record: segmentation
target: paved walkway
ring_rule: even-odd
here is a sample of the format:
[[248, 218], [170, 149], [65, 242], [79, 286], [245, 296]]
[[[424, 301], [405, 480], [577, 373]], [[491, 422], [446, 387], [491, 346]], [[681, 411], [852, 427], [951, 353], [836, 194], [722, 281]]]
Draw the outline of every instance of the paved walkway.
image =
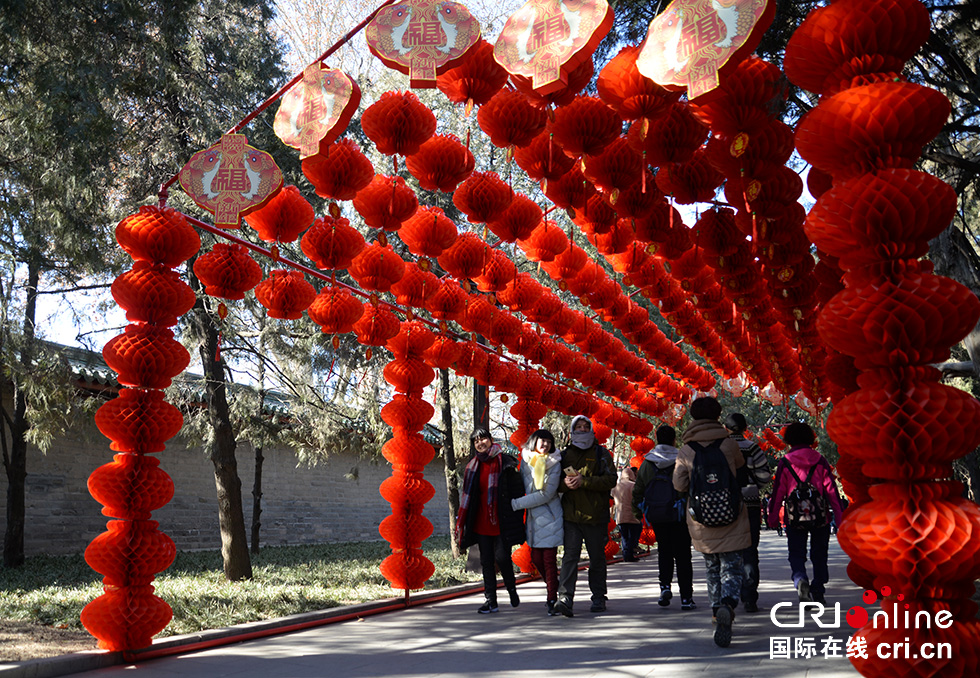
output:
[[[760, 612], [750, 615], [739, 609], [731, 647], [723, 650], [714, 645], [701, 556], [695, 552], [695, 597], [700, 609], [682, 613], [676, 591], [672, 606], [659, 608], [655, 552], [637, 563], [617, 563], [609, 566], [609, 609], [603, 614], [589, 613], [586, 576], [581, 572], [575, 618], [546, 616], [544, 588], [539, 579], [519, 586], [522, 603], [516, 610], [505, 604], [498, 615], [476, 615], [483, 598], [479, 593], [396, 611], [265, 638], [127, 665], [119, 665], [74, 674], [82, 678], [122, 678], [136, 674], [143, 678], [218, 678], [229, 675], [238, 678], [291, 678], [411, 676], [529, 677], [545, 674], [566, 678], [654, 676], [658, 678], [687, 678], [696, 676], [781, 677], [789, 676], [831, 678], [858, 675], [846, 658], [846, 640], [851, 630], [843, 618], [847, 608], [861, 604], [861, 591], [845, 577], [847, 559], [832, 536], [830, 582], [827, 593], [828, 603], [841, 602], [840, 628], [820, 628], [812, 620], [803, 628], [777, 628], [770, 617], [770, 607], [782, 601], [793, 601], [792, 612], [778, 615], [782, 622], [796, 619], [796, 598], [789, 577], [785, 540], [772, 531], [762, 532]], [[787, 638], [789, 657], [770, 657], [771, 638]], [[792, 655], [794, 644], [812, 638], [816, 653], [808, 658]], [[826, 656], [821, 650], [828, 635], [837, 638], [839, 657]]]

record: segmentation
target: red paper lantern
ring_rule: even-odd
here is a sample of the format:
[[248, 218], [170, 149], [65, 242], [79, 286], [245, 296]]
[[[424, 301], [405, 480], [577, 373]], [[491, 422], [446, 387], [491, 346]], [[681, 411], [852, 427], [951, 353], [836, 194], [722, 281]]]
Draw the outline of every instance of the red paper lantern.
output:
[[435, 134], [421, 145], [416, 153], [406, 158], [406, 165], [409, 171], [419, 182], [421, 188], [432, 191], [454, 192], [457, 186], [471, 174], [475, 167], [475, 159], [471, 151], [453, 135]]
[[604, 195], [602, 196], [620, 218], [642, 219], [652, 214], [657, 210], [665, 210], [667, 205], [664, 196], [657, 188], [654, 175], [649, 169], [644, 169], [641, 175], [641, 180], [622, 190]]
[[713, 199], [717, 188], [725, 181], [723, 175], [712, 167], [703, 150], [699, 149], [695, 152], [690, 161], [680, 164], [672, 164], [662, 167], [656, 178], [658, 188], [666, 195], [670, 195], [677, 202], [683, 204], [692, 204], [698, 202], [707, 202]]
[[303, 253], [321, 269], [332, 269], [336, 270], [348, 268], [353, 260], [365, 247], [364, 237], [348, 223], [347, 219], [341, 217], [335, 218], [328, 215], [317, 219], [312, 226], [303, 236], [300, 243]]
[[516, 277], [502, 290], [497, 293], [497, 301], [513, 311], [518, 310], [523, 311], [529, 309], [534, 305], [546, 289], [530, 275], [526, 273], [518, 273]]
[[656, 118], [639, 121], [631, 125], [626, 137], [633, 148], [642, 154], [648, 164], [655, 167], [660, 167], [673, 163], [688, 162], [705, 140], [709, 131], [706, 123], [697, 117], [691, 105], [679, 102], [674, 102], [666, 108], [665, 112]]
[[173, 377], [181, 373], [189, 365], [190, 357], [186, 349], [178, 342], [173, 339], [173, 332], [167, 328], [143, 324], [127, 326], [124, 333], [109, 340], [102, 351], [107, 365], [117, 373], [119, 383], [128, 386], [151, 389], [163, 389], [170, 385]]
[[379, 526], [379, 532], [384, 539], [389, 542], [393, 551], [402, 551], [407, 548], [419, 548], [424, 540], [428, 538], [433, 532], [433, 525], [424, 515], [407, 512], [398, 512], [385, 518]]
[[743, 132], [752, 136], [768, 123], [772, 116], [771, 112], [778, 109], [787, 96], [787, 89], [783, 75], [778, 67], [758, 57], [751, 56], [742, 61], [721, 80], [721, 87], [709, 101], [698, 103], [698, 111], [710, 123], [713, 133], [730, 136]]
[[585, 178], [582, 172], [580, 163], [576, 163], [573, 168], [556, 180], [542, 182], [542, 190], [555, 206], [566, 209], [579, 209], [583, 207], [591, 196], [595, 194], [595, 188]]
[[431, 366], [437, 369], [448, 369], [455, 361], [459, 352], [455, 341], [450, 337], [443, 334], [439, 334], [430, 348], [426, 350], [423, 356], [426, 362]]
[[536, 181], [549, 180], [556, 180], [571, 169], [575, 161], [563, 153], [560, 146], [554, 142], [552, 134], [547, 130], [537, 135], [527, 146], [514, 150], [514, 160], [528, 175], [532, 179]]
[[357, 341], [363, 345], [374, 346], [382, 346], [399, 332], [400, 322], [393, 312], [386, 306], [372, 302], [365, 305], [363, 315], [353, 324], [353, 329], [357, 336]]
[[490, 250], [491, 255], [484, 267], [483, 272], [474, 279], [479, 290], [485, 292], [497, 292], [502, 290], [517, 276], [517, 266], [507, 255], [497, 250]]
[[589, 261], [589, 256], [585, 251], [573, 243], [570, 243], [568, 247], [551, 261], [542, 264], [542, 268], [551, 277], [556, 280], [570, 280], [574, 278], [579, 274]]
[[770, 173], [774, 167], [785, 164], [790, 157], [794, 148], [793, 130], [780, 120], [771, 120], [752, 135], [742, 134], [734, 136], [714, 135], [706, 144], [705, 151], [712, 166], [727, 176], [733, 178], [745, 174], [751, 176], [759, 176]]
[[478, 295], [470, 295], [463, 317], [460, 321], [460, 324], [469, 331], [478, 334], [485, 335], [489, 333], [491, 324], [494, 322], [494, 317], [497, 311], [496, 307], [489, 301], [487, 297]]
[[435, 490], [431, 483], [425, 480], [421, 472], [415, 473], [399, 468], [395, 468], [391, 477], [384, 479], [379, 489], [383, 498], [393, 505], [405, 507], [414, 506], [420, 507], [433, 498]]
[[415, 359], [399, 358], [388, 363], [383, 370], [384, 379], [398, 391], [417, 397], [421, 396], [423, 389], [434, 379], [434, 370], [421, 359]]
[[629, 246], [635, 241], [635, 235], [628, 220], [618, 220], [616, 223], [607, 233], [594, 235], [591, 239], [598, 251], [602, 254], [607, 256], [625, 252]]
[[421, 321], [414, 320], [410, 321], [407, 320], [401, 323], [399, 333], [389, 340], [386, 346], [397, 358], [418, 358], [435, 342], [435, 334]]
[[396, 295], [396, 300], [400, 305], [418, 308], [424, 307], [426, 301], [437, 292], [441, 285], [439, 280], [427, 267], [424, 269], [414, 262], [406, 262], [404, 276], [392, 285], [391, 292]]
[[87, 604], [80, 615], [81, 622], [90, 633], [97, 638], [99, 648], [111, 651], [120, 651], [146, 647], [152, 644], [152, 638], [166, 626], [173, 617], [172, 610], [166, 602], [154, 595], [152, 585], [109, 588], [105, 593]]
[[480, 108], [477, 118], [479, 126], [490, 137], [491, 143], [498, 147], [505, 148], [513, 146], [522, 147], [529, 145], [536, 135], [544, 130], [548, 117], [544, 110], [532, 106], [522, 94], [514, 90], [502, 89]]
[[376, 145], [380, 153], [387, 155], [411, 155], [417, 152], [422, 144], [431, 137], [436, 128], [436, 119], [432, 112], [410, 91], [404, 92], [386, 92], [373, 104], [364, 111], [361, 118], [361, 125], [364, 132]]
[[392, 177], [377, 174], [368, 186], [361, 190], [351, 203], [369, 227], [393, 231], [399, 230], [403, 222], [414, 214], [418, 208], [418, 201], [413, 190], [406, 185], [404, 179], [398, 176]]
[[322, 333], [329, 334], [343, 334], [353, 331], [354, 325], [361, 317], [364, 311], [364, 305], [343, 287], [329, 285], [322, 288], [308, 309], [309, 318], [321, 326]]
[[592, 235], [609, 232], [618, 220], [618, 215], [611, 205], [599, 193], [593, 193], [588, 199], [583, 209], [577, 211], [572, 222], [580, 226], [585, 234]]
[[420, 256], [438, 256], [455, 242], [458, 234], [456, 225], [446, 217], [440, 207], [422, 206], [413, 215], [406, 220], [399, 231], [399, 236], [413, 254]]
[[543, 213], [540, 207], [532, 200], [526, 196], [518, 193], [514, 197], [509, 207], [494, 221], [487, 224], [488, 228], [504, 242], [513, 242], [527, 238], [530, 234], [542, 221]]
[[425, 306], [434, 319], [450, 321], [458, 321], [462, 316], [468, 302], [469, 297], [455, 280], [449, 279], [444, 279], [439, 289], [427, 301]]
[[495, 309], [488, 331], [486, 335], [491, 342], [497, 345], [502, 345], [511, 346], [521, 334], [523, 328], [520, 320], [505, 310], [499, 309]]
[[87, 484], [90, 493], [95, 500], [104, 506], [102, 513], [106, 516], [128, 520], [148, 520], [152, 512], [164, 506], [172, 499], [174, 492], [174, 483], [168, 474], [159, 468], [159, 459], [141, 454], [116, 454], [113, 461], [101, 466], [90, 474]]
[[532, 78], [511, 74], [511, 81], [518, 91], [525, 95], [532, 104], [544, 110], [556, 106], [565, 106], [572, 102], [578, 94], [591, 80], [594, 74], [594, 65], [591, 59], [585, 59], [567, 73], [567, 81], [564, 86], [547, 92], [541, 92], [535, 89]]
[[468, 50], [465, 59], [457, 66], [436, 77], [436, 85], [453, 103], [464, 104], [468, 106], [484, 104], [503, 87], [507, 80], [508, 72], [493, 59], [493, 46], [482, 38]]
[[796, 202], [803, 190], [803, 181], [795, 171], [788, 167], [780, 165], [770, 172], [759, 177], [745, 176], [728, 177], [725, 187], [725, 197], [729, 204], [736, 205], [761, 218], [775, 218], [783, 215], [788, 205]]
[[115, 235], [120, 247], [135, 260], [156, 263], [172, 268], [194, 255], [200, 248], [200, 238], [182, 214], [171, 208], [151, 205], [140, 207], [137, 213], [124, 218], [116, 227]]
[[398, 434], [382, 446], [382, 452], [385, 458], [397, 468], [416, 470], [420, 470], [434, 458], [434, 448], [420, 435], [400, 430]]
[[467, 215], [468, 220], [472, 223], [485, 223], [492, 222], [498, 219], [510, 205], [514, 195], [513, 189], [508, 185], [494, 172], [473, 172], [456, 190], [453, 195], [453, 202], [455, 206]]
[[193, 291], [180, 277], [176, 272], [163, 265], [144, 261], [136, 261], [132, 269], [118, 277], [112, 284], [111, 293], [118, 305], [126, 311], [126, 319], [132, 322], [144, 322], [165, 326], [175, 325], [180, 317], [189, 311], [194, 305], [196, 298]]
[[305, 158], [302, 162], [302, 171], [313, 186], [317, 195], [326, 199], [347, 200], [354, 198], [357, 192], [369, 184], [375, 175], [374, 168], [370, 161], [363, 153], [357, 143], [348, 138], [342, 138], [327, 147], [327, 151]]
[[135, 389], [120, 389], [118, 397], [104, 403], [95, 414], [95, 422], [100, 431], [112, 441], [110, 449], [120, 452], [149, 453], [164, 451], [166, 441], [179, 433], [183, 424], [183, 416], [177, 408], [165, 401], [162, 391]]
[[565, 154], [571, 157], [577, 157], [583, 155], [597, 155], [621, 133], [622, 121], [615, 111], [596, 97], [577, 96], [571, 103], [556, 110], [550, 128], [555, 140], [562, 148]]
[[527, 240], [520, 241], [519, 244], [529, 259], [544, 262], [551, 261], [569, 246], [569, 241], [563, 230], [553, 221], [545, 220], [533, 231]]
[[174, 561], [176, 554], [175, 542], [158, 530], [158, 522], [149, 520], [112, 520], [107, 523], [107, 531], [97, 536], [85, 550], [85, 561], [95, 571], [104, 575], [103, 581], [106, 587], [119, 587], [149, 585], [156, 574], [168, 568]]
[[486, 243], [474, 233], [466, 232], [460, 234], [451, 247], [445, 250], [438, 258], [440, 266], [451, 275], [459, 279], [471, 279], [479, 276], [490, 259], [492, 251]]
[[625, 137], [621, 136], [614, 140], [598, 155], [588, 155], [583, 158], [583, 175], [599, 189], [607, 193], [611, 193], [629, 188], [639, 182], [643, 175], [644, 167], [640, 154], [632, 149]]
[[486, 365], [488, 359], [488, 355], [484, 349], [473, 340], [457, 344], [458, 354], [454, 364], [454, 370], [458, 373], [464, 376], [475, 376], [482, 373]]
[[300, 271], [292, 270], [272, 270], [267, 278], [256, 287], [255, 294], [260, 303], [268, 309], [268, 316], [275, 318], [295, 320], [301, 318], [303, 313], [311, 304], [317, 295], [316, 291]]
[[534, 575], [536, 570], [531, 559], [531, 555], [530, 546], [525, 542], [513, 551], [512, 560], [522, 573]]
[[392, 588], [408, 590], [420, 589], [433, 574], [435, 567], [423, 554], [422, 549], [405, 549], [407, 550], [394, 553], [383, 561], [380, 567], [382, 575], [391, 583]]
[[292, 242], [311, 225], [315, 217], [313, 208], [294, 185], [287, 185], [260, 209], [246, 215], [245, 220], [258, 234], [262, 240], [270, 242]]
[[402, 278], [405, 272], [405, 263], [390, 245], [383, 246], [378, 243], [372, 243], [367, 245], [353, 260], [348, 268], [350, 274], [364, 290], [370, 291], [385, 292], [389, 291], [392, 285]]
[[599, 74], [596, 85], [599, 97], [616, 111], [623, 119], [628, 121], [640, 118], [654, 118], [659, 116], [668, 106], [679, 98], [681, 92], [671, 92], [641, 74], [636, 65], [636, 60], [640, 50], [640, 46], [626, 46], [612, 59], [606, 65]]

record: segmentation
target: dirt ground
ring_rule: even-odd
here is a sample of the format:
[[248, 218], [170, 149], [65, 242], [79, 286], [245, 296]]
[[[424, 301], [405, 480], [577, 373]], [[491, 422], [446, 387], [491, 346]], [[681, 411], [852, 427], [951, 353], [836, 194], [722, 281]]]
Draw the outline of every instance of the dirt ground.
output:
[[25, 661], [32, 659], [52, 657], [79, 651], [97, 649], [97, 640], [86, 632], [33, 624], [21, 621], [0, 620], [0, 663]]

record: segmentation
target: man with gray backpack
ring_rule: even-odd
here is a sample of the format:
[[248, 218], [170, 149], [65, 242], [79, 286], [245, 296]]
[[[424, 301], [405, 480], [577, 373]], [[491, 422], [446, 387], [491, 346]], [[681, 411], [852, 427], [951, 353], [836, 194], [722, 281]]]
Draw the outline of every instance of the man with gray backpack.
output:
[[683, 436], [685, 445], [679, 450], [672, 483], [678, 492], [687, 493], [687, 523], [694, 547], [704, 555], [709, 596], [716, 623], [714, 642], [721, 647], [730, 646], [732, 636], [732, 626], [744, 576], [741, 552], [751, 544], [748, 516], [737, 479], [737, 469], [746, 463], [739, 447], [719, 421], [721, 406], [713, 397], [700, 397], [691, 402], [689, 413], [693, 421]]
[[[783, 506], [786, 525], [787, 545], [793, 583], [800, 601], [825, 603], [825, 586], [829, 579], [828, 554], [830, 531], [830, 510], [839, 526], [842, 513], [841, 503], [830, 466], [824, 457], [812, 447], [816, 440], [813, 430], [806, 423], [797, 422], [787, 425], [782, 438], [791, 448], [779, 462], [774, 478], [768, 523], [773, 528], [778, 520], [778, 507]], [[813, 570], [813, 579], [808, 578], [806, 567], [808, 538], [810, 549], [809, 554]]]

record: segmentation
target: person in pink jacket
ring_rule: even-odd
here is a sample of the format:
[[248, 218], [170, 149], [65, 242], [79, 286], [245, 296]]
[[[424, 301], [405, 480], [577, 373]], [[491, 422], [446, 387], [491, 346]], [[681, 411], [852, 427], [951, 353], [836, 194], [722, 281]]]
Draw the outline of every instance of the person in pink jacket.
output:
[[[795, 422], [786, 427], [782, 438], [791, 448], [779, 463], [775, 475], [768, 519], [768, 527], [777, 527], [781, 511], [776, 510], [801, 482], [810, 477], [810, 484], [825, 497], [837, 524], [840, 524], [842, 508], [831, 467], [825, 458], [812, 447], [816, 439], [814, 432], [806, 423]], [[824, 603], [825, 586], [829, 579], [828, 562], [829, 539], [831, 530], [829, 516], [823, 516], [822, 524], [801, 527], [792, 525], [787, 514], [786, 530], [789, 562], [792, 570], [792, 579], [800, 600]], [[813, 571], [813, 579], [808, 578], [806, 567], [808, 538], [810, 543], [809, 555]]]

